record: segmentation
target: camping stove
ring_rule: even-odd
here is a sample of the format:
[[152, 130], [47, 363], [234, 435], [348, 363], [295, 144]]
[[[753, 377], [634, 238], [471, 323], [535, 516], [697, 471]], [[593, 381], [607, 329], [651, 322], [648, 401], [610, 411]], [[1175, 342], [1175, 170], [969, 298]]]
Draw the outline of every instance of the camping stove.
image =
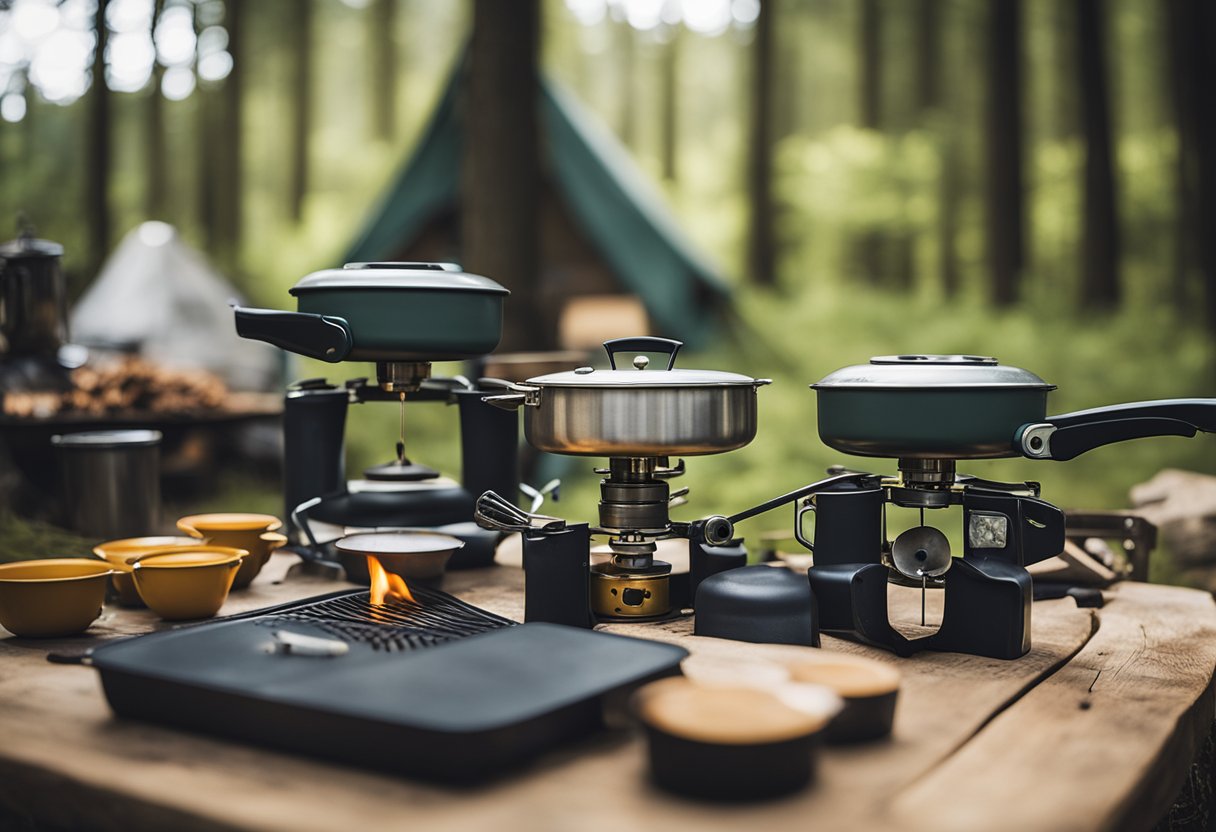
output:
[[[670, 520], [669, 508], [685, 504], [688, 488], [671, 489], [669, 480], [684, 474], [683, 460], [672, 466], [666, 457], [612, 457], [607, 468], [594, 469], [605, 477], [600, 481], [599, 525], [569, 524], [565, 520], [536, 513], [537, 503], [526, 513], [494, 492], [485, 493], [478, 499], [476, 519], [485, 528], [522, 533], [525, 576], [525, 620], [590, 626], [596, 619], [642, 621], [661, 619], [690, 606], [697, 584], [710, 574], [746, 564], [746, 551], [739, 540], [727, 539], [710, 548], [698, 534], [700, 526]], [[672, 565], [655, 557], [658, 540], [685, 537], [689, 542], [690, 574], [672, 575]], [[590, 536], [606, 536], [611, 555], [607, 561], [590, 565]]]
[[[820, 631], [883, 647], [905, 656], [925, 649], [1013, 659], [1029, 651], [1033, 580], [1024, 567], [1058, 554], [1064, 549], [1065, 513], [1039, 497], [1040, 488], [1037, 482], [1003, 483], [957, 474], [954, 459], [899, 459], [897, 476], [831, 469], [832, 476], [735, 515], [700, 521], [709, 540], [730, 534], [735, 523], [784, 504], [795, 503], [795, 538], [815, 556], [807, 574], [817, 603]], [[944, 612], [936, 633], [908, 637], [889, 620], [887, 599], [889, 583], [918, 587], [922, 591], [921, 626], [925, 626], [925, 592], [944, 591]], [[925, 521], [930, 512], [957, 506], [963, 510], [963, 557], [954, 557], [947, 535]], [[887, 516], [891, 507], [917, 510], [920, 523], [888, 541]], [[814, 515], [814, 532], [808, 536], [803, 529], [807, 515]]]

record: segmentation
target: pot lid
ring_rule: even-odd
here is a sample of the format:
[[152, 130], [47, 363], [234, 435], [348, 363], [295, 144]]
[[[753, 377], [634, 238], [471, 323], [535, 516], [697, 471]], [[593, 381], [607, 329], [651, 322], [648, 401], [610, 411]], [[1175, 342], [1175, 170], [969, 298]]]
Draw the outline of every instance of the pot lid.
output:
[[548, 374], [528, 379], [524, 384], [542, 387], [619, 387], [642, 388], [752, 386], [769, 382], [732, 372], [686, 369], [656, 370], [644, 369], [644, 367], [630, 370], [602, 369], [587, 367], [581, 367], [571, 371]]
[[14, 260], [28, 258], [54, 258], [63, 256], [64, 250], [62, 245], [52, 241], [36, 238], [31, 235], [23, 234], [16, 239], [0, 244], [0, 259], [7, 260]]
[[510, 294], [507, 289], [489, 278], [463, 272], [458, 265], [450, 263], [406, 262], [375, 262], [371, 263], [348, 263], [341, 269], [323, 270], [307, 275], [289, 290], [292, 295], [315, 290], [359, 290], [372, 289], [461, 291], [488, 294]]
[[104, 449], [128, 447], [150, 446], [159, 444], [162, 438], [161, 431], [144, 429], [127, 429], [123, 430], [111, 430], [89, 431], [52, 436], [52, 443], [60, 448]]
[[873, 357], [868, 364], [850, 366], [832, 372], [817, 383], [810, 385], [811, 389], [875, 389], [922, 388], [953, 389], [986, 388], [1052, 390], [1056, 387], [1048, 383], [1034, 373], [1017, 367], [1001, 364], [993, 357], [970, 355], [946, 355], [906, 354], [901, 355]]

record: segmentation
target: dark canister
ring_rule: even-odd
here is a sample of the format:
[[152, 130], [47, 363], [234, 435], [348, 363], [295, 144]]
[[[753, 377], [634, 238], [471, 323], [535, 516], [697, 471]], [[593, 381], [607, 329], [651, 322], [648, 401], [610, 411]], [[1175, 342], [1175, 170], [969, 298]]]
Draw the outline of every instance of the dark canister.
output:
[[756, 688], [704, 685], [680, 676], [657, 681], [639, 690], [633, 700], [634, 712], [645, 727], [649, 746], [650, 777], [662, 789], [685, 796], [721, 802], [751, 801], [778, 797], [804, 788], [813, 778], [820, 736], [835, 707], [791, 707], [774, 693]]
[[820, 685], [833, 689], [844, 702], [843, 709], [831, 721], [824, 733], [825, 740], [830, 743], [851, 743], [886, 738], [892, 733], [901, 673], [890, 665], [859, 657], [831, 655], [813, 661], [800, 662], [789, 667], [791, 679], [796, 682]]
[[37, 356], [53, 358], [68, 338], [66, 285], [61, 266], [63, 248], [60, 244], [35, 238], [27, 233], [14, 240], [0, 245], [0, 333], [3, 337], [0, 352], [15, 356]]
[[160, 445], [162, 434], [155, 430], [132, 429], [83, 432], [53, 436], [52, 440], [60, 457], [61, 486], [60, 493], [68, 525], [83, 535], [100, 539], [115, 539], [146, 535], [158, 529], [160, 518]]
[[[871, 488], [820, 492], [802, 501], [797, 510], [794, 530], [797, 540], [815, 555], [815, 566], [839, 564], [879, 562], [882, 546], [884, 494], [881, 488]], [[814, 515], [814, 535], [808, 536], [803, 528], [807, 513]]]
[[757, 643], [772, 643], [820, 646], [814, 600], [808, 581], [801, 575], [784, 568], [764, 565], [751, 565], [722, 572], [705, 579], [699, 586], [695, 601], [696, 612], [694, 634]]

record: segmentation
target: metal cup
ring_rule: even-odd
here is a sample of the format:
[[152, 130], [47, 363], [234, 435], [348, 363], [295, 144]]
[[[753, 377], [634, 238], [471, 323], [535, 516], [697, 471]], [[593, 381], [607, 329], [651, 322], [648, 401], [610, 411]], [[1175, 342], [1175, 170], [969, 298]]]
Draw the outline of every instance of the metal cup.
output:
[[[883, 490], [879, 488], [844, 491], [823, 491], [803, 500], [795, 512], [795, 538], [815, 555], [815, 565], [874, 563], [880, 562], [883, 540]], [[803, 532], [804, 519], [809, 512], [815, 516], [813, 542]]]
[[116, 539], [150, 534], [158, 527], [160, 511], [160, 460], [159, 447], [162, 435], [159, 431], [142, 429], [81, 432], [54, 436], [51, 440], [58, 450], [61, 467], [61, 497], [67, 525], [83, 535], [100, 539]]

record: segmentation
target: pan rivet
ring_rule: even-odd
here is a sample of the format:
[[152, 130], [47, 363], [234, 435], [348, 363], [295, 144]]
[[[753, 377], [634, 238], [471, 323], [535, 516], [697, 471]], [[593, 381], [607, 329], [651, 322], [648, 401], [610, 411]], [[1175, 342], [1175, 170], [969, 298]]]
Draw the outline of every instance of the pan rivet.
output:
[[331, 355], [335, 353], [336, 349], [332, 347], [331, 347], [326, 350], [326, 355]]
[[1034, 450], [1040, 450], [1043, 445], [1043, 441], [1041, 437], [1037, 436], [1033, 436], [1030, 440], [1030, 447]]

